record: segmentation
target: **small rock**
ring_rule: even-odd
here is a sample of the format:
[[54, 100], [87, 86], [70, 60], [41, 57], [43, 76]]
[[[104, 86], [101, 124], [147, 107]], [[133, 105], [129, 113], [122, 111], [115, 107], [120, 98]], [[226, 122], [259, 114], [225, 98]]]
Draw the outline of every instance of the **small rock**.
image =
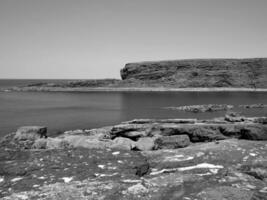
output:
[[148, 189], [145, 187], [140, 183], [139, 183], [135, 185], [134, 185], [130, 187], [129, 187], [127, 191], [132, 194], [136, 195], [137, 194], [148, 193]]

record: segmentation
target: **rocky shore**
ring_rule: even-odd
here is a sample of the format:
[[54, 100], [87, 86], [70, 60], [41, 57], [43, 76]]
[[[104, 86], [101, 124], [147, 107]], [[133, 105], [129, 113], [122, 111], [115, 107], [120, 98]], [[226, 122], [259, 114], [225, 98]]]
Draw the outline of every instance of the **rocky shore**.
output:
[[225, 117], [207, 120], [187, 119], [138, 119], [126, 122], [113, 126], [96, 129], [68, 131], [56, 137], [49, 137], [49, 132], [46, 127], [33, 126], [19, 128], [15, 133], [11, 133], [0, 140], [0, 197], [5, 200], [28, 199], [140, 199], [180, 199], [189, 200], [200, 199], [211, 200], [215, 199], [222, 200], [244, 200], [267, 199], [267, 117], [246, 117], [231, 115]]

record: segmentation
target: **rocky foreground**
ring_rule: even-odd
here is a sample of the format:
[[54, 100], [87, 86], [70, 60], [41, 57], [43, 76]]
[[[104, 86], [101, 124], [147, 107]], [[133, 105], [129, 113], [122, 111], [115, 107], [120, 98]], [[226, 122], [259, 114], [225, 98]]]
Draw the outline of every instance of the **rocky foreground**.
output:
[[253, 200], [267, 199], [267, 117], [251, 118], [228, 115], [226, 117], [208, 120], [184, 119], [170, 119], [160, 120], [144, 119], [134, 120], [110, 127], [88, 130], [68, 131], [61, 135], [53, 138], [48, 136], [46, 127], [21, 127], [17, 131], [6, 136], [0, 141], [0, 194], [3, 199], [65, 199], [145, 199], [224, 200]]

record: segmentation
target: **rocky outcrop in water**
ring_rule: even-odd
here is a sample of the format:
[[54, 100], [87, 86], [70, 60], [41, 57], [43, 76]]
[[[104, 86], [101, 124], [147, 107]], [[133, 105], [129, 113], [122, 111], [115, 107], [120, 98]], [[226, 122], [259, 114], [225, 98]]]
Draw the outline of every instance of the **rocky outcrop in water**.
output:
[[240, 88], [244, 87], [249, 88], [267, 88], [267, 58], [258, 58], [256, 59], [194, 59], [184, 60], [164, 61], [129, 63], [121, 70], [121, 76], [123, 80], [135, 82], [138, 85], [146, 85], [163, 86], [183, 88], [190, 87], [235, 87]]
[[243, 117], [242, 121], [238, 121], [238, 116], [230, 116], [236, 119], [231, 122], [221, 118], [207, 120], [185, 119], [138, 119], [122, 123], [118, 125], [98, 129], [69, 131], [57, 137], [45, 137], [47, 128], [43, 127], [27, 127], [19, 128], [17, 132], [6, 136], [0, 140], [0, 197], [6, 200], [37, 199], [129, 199], [159, 199], [187, 199], [211, 200], [215, 199], [222, 200], [244, 200], [266, 199], [267, 189], [267, 131], [266, 118], [251, 118]]
[[233, 105], [219, 104], [209, 104], [205, 105], [191, 105], [187, 106], [169, 107], [165, 107], [164, 109], [174, 110], [190, 112], [196, 113], [207, 112], [227, 111], [233, 109], [234, 106]]

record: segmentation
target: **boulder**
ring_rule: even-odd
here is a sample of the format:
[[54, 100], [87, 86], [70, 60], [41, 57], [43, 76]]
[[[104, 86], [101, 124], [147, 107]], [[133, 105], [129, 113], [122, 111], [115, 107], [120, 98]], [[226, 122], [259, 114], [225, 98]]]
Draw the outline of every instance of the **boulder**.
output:
[[125, 132], [122, 134], [120, 135], [123, 137], [125, 137], [133, 140], [137, 140], [138, 138], [147, 136], [147, 132], [145, 131], [128, 131], [130, 132]]
[[47, 128], [42, 126], [22, 126], [24, 127], [20, 127], [16, 132], [14, 139], [19, 140], [31, 140], [33, 141], [40, 138], [47, 138]]
[[110, 147], [110, 145], [113, 143], [109, 140], [100, 140], [96, 138], [93, 136], [81, 136], [77, 135], [75, 136], [69, 136], [64, 138], [63, 141], [67, 143], [71, 147], [78, 148], [76, 147], [81, 147], [91, 149], [102, 149]]
[[226, 125], [221, 125], [220, 128], [221, 133], [226, 136], [228, 137], [239, 138], [240, 138], [242, 134], [241, 131], [244, 127], [244, 125], [242, 124], [224, 124]]
[[230, 122], [243, 122], [245, 121], [245, 117], [244, 116], [240, 116], [240, 114], [235, 112], [228, 112], [225, 116], [225, 121]]
[[150, 137], [143, 137], [139, 139], [138, 140], [135, 144], [136, 149], [142, 151], [146, 151], [153, 150], [155, 145], [154, 143], [156, 138]]
[[112, 143], [110, 147], [111, 148], [123, 150], [131, 150], [135, 148], [136, 144], [133, 140], [126, 138], [122, 137], [119, 137], [115, 138], [113, 141], [112, 139]]
[[[117, 125], [112, 128], [110, 133], [111, 137], [111, 138], [120, 137], [126, 137], [130, 136], [131, 138], [132, 134], [134, 137], [136, 134], [142, 136], [146, 133], [142, 131], [146, 131], [145, 130], [152, 125], [148, 124], [119, 124], [121, 125]], [[129, 133], [129, 132], [133, 132], [134, 133]], [[136, 133], [139, 132], [141, 133]]]
[[176, 125], [172, 124], [164, 124], [154, 129], [149, 133], [154, 136], [161, 135], [161, 136], [182, 135], [188, 135], [192, 143], [193, 142], [201, 142], [219, 140], [226, 139], [227, 137], [223, 135], [220, 131], [220, 125], [214, 124], [204, 124], [206, 125], [200, 124], [180, 124]]
[[155, 140], [155, 149], [171, 149], [182, 148], [190, 145], [190, 140], [188, 136], [189, 135], [175, 135], [173, 136], [166, 136], [160, 137]]
[[253, 122], [256, 123], [263, 124], [267, 124], [267, 117], [255, 117], [254, 119], [253, 117]]

